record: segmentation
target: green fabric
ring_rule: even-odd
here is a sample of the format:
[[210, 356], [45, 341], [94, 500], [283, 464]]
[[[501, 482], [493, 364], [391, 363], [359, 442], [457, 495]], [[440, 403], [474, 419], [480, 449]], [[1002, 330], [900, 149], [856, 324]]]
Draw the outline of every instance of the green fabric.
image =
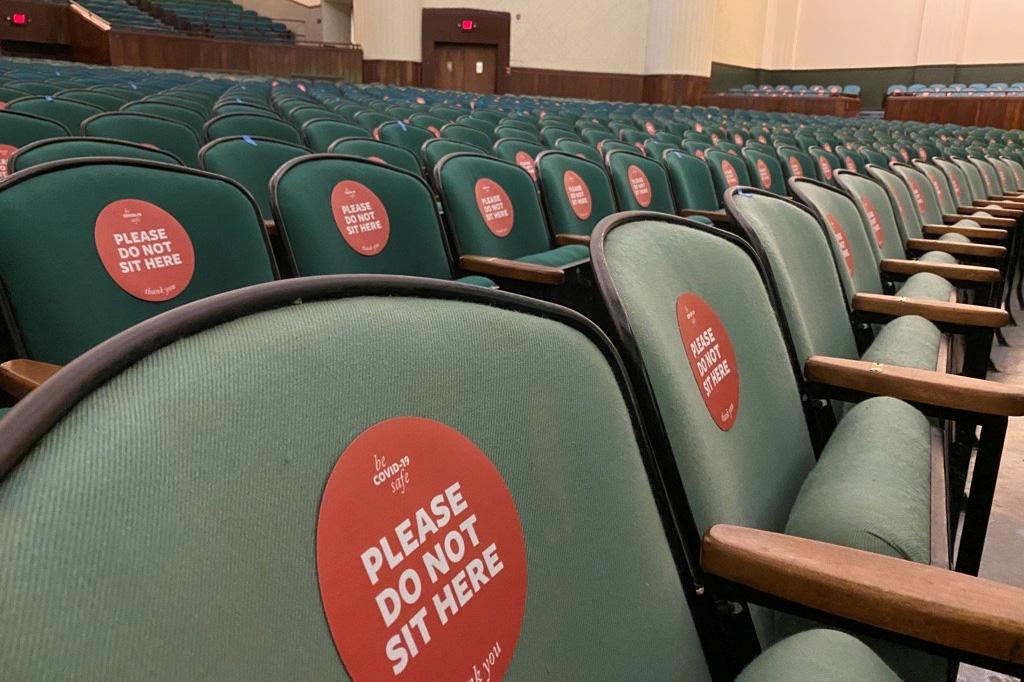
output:
[[[910, 187], [912, 200], [911, 207], [918, 215], [919, 220], [924, 224], [943, 224], [942, 213], [937, 192], [927, 177], [921, 172], [905, 164], [897, 164], [894, 168], [896, 174]], [[921, 203], [916, 199], [921, 197]]]
[[[913, 298], [921, 298], [939, 301], [949, 301], [951, 294], [955, 291], [955, 287], [946, 279], [933, 273], [922, 272], [915, 274], [908, 278], [898, 290], [898, 295]], [[938, 252], [933, 252], [925, 256], [932, 256], [927, 261], [932, 262], [944, 262], [938, 257], [942, 255], [949, 256]]]
[[457, 153], [481, 153], [479, 149], [471, 145], [452, 140], [436, 139], [434, 140], [429, 140], [420, 148], [420, 155], [428, 171], [428, 175], [431, 175], [434, 168], [439, 160], [448, 154]]
[[[714, 149], [710, 149], [704, 154], [714, 183], [717, 196], [722, 197], [731, 186], [750, 186], [751, 182], [745, 163], [741, 157]], [[726, 174], [726, 168], [730, 169], [736, 180], [731, 185]]]
[[469, 276], [458, 278], [456, 281], [460, 283], [483, 287], [486, 288], [497, 288], [496, 283], [491, 279], [481, 276], [477, 276]]
[[[747, 163], [751, 184], [781, 196], [787, 196], [788, 192], [786, 184], [786, 179], [781, 166], [776, 155], [755, 149], [745, 148], [742, 153]], [[769, 181], [766, 187], [759, 171], [760, 164], [764, 165], [768, 172]]]
[[932, 186], [937, 202], [937, 211], [928, 210], [928, 219], [924, 222], [935, 224], [942, 224], [942, 214], [956, 214], [958, 205], [955, 196], [945, 175], [937, 166], [916, 160], [913, 164], [915, 170], [925, 177]]
[[[552, 245], [535, 186], [529, 174], [517, 165], [489, 157], [474, 155], [453, 157], [439, 167], [440, 191], [444, 199], [448, 225], [453, 235], [458, 255], [480, 255], [515, 259], [550, 250]], [[513, 222], [511, 231], [502, 238], [489, 230], [478, 206], [475, 189], [477, 182], [482, 179], [489, 179], [503, 189], [511, 203]]]
[[719, 195], [716, 191], [709, 168], [705, 162], [695, 156], [680, 151], [665, 156], [664, 160], [675, 201], [680, 208], [702, 210], [719, 210], [721, 206]]
[[[617, 151], [606, 153], [606, 163], [619, 208], [624, 211], [637, 210], [655, 211], [675, 215], [675, 208], [666, 170], [660, 163], [639, 155], [633, 151]], [[646, 207], [639, 204], [630, 186], [629, 171], [630, 166], [637, 166], [647, 178], [651, 193], [650, 202]]]
[[[867, 228], [868, 242], [879, 262], [883, 259], [903, 259], [907, 257], [904, 237], [900, 230], [894, 207], [885, 189], [880, 183], [862, 175], [843, 173], [837, 175], [837, 185], [852, 197], [854, 204], [861, 216], [862, 224]], [[881, 231], [883, 244], [879, 247], [878, 240], [873, 233], [868, 207], [873, 208], [873, 213], [877, 218]]]
[[879, 397], [857, 404], [841, 420], [799, 492], [786, 526], [788, 534], [928, 564], [930, 560], [930, 530], [931, 518], [930, 495], [930, 426], [926, 417], [909, 405], [893, 398]]
[[[794, 148], [781, 148], [778, 152], [780, 164], [787, 179], [795, 176], [800, 177], [807, 177], [813, 179], [818, 179], [818, 170], [813, 160], [804, 151]], [[794, 166], [798, 167], [800, 171], [799, 175], [794, 173]]]
[[[243, 192], [223, 181], [175, 170], [98, 162], [42, 173], [20, 183], [0, 185], [0, 243], [0, 270], [29, 358], [63, 365], [96, 344], [137, 323], [165, 311], [217, 293], [274, 279], [258, 213]], [[170, 213], [188, 233], [195, 253], [195, 270], [187, 287], [177, 297], [161, 302], [148, 302], [129, 295], [110, 278], [97, 255], [94, 224], [100, 211], [110, 203], [127, 197], [153, 203]]]
[[302, 130], [307, 144], [314, 152], [326, 152], [335, 141], [344, 138], [369, 138], [368, 134], [362, 127], [328, 119], [317, 119], [307, 123]]
[[272, 219], [269, 198], [269, 182], [274, 173], [287, 161], [308, 154], [307, 150], [298, 146], [273, 140], [255, 138], [224, 138], [205, 145], [201, 158], [201, 167], [205, 170], [232, 178], [241, 184], [252, 194], [258, 205], [264, 219]]
[[198, 135], [202, 134], [204, 124], [206, 119], [201, 115], [186, 108], [160, 102], [140, 101], [125, 105], [122, 110], [156, 115], [183, 123], [192, 128]]
[[[639, 221], [620, 226], [609, 233], [604, 246], [608, 270], [638, 344], [660, 410], [699, 533], [720, 522], [781, 532], [801, 484], [813, 465], [814, 458], [795, 381], [781, 334], [759, 274], [751, 260], [738, 246], [694, 228], [652, 221]], [[728, 333], [735, 352], [740, 381], [737, 417], [730, 431], [722, 431], [711, 418], [687, 360], [676, 317], [676, 299], [682, 292], [695, 292], [714, 309]]]
[[571, 139], [560, 139], [554, 144], [554, 148], [600, 164], [602, 164], [603, 160], [601, 155], [593, 146]]
[[83, 134], [87, 136], [111, 138], [152, 145], [170, 152], [177, 156], [188, 166], [197, 168], [198, 162], [199, 138], [193, 130], [182, 123], [146, 114], [122, 112], [100, 114], [83, 124]]
[[[615, 198], [607, 175], [602, 167], [567, 153], [547, 152], [538, 158], [536, 167], [538, 175], [538, 181], [544, 201], [544, 208], [553, 233], [558, 234], [577, 234], [590, 235], [599, 221], [616, 212]], [[578, 175], [586, 185], [590, 198], [589, 217], [582, 219], [574, 211], [566, 189], [565, 176], [569, 171]]]
[[[984, 200], [989, 196], [982, 176], [977, 167], [967, 160], [957, 158], [952, 161], [963, 175], [966, 180], [967, 189], [969, 190], [971, 200]], [[966, 205], [970, 205], [969, 201]]]
[[417, 155], [424, 142], [435, 138], [434, 134], [427, 129], [395, 121], [383, 124], [377, 130], [377, 137], [382, 141], [396, 145], [408, 151], [413, 155]]
[[893, 319], [882, 327], [869, 347], [860, 359], [866, 362], [877, 362], [883, 364], [932, 371], [936, 370], [941, 333], [933, 323], [919, 316], [908, 315]]
[[895, 209], [894, 214], [897, 219], [897, 225], [902, 232], [904, 245], [908, 239], [923, 238], [922, 222], [915, 206], [915, 202], [907, 186], [899, 176], [889, 170], [877, 166], [873, 166], [867, 170], [871, 176], [882, 184], [890, 198]]
[[539, 154], [546, 149], [542, 146], [532, 142], [509, 138], [497, 140], [493, 148], [496, 156], [501, 159], [510, 162], [515, 163], [518, 152], [524, 152], [529, 155], [531, 159], [535, 159]]
[[180, 160], [176, 159], [171, 153], [113, 140], [102, 140], [90, 138], [57, 138], [19, 150], [9, 170], [23, 170], [30, 167], [53, 161], [77, 158], [101, 156], [141, 159], [181, 165]]
[[955, 233], [947, 233], [938, 237], [939, 241], [946, 241], [964, 243], [971, 243], [971, 239], [963, 234]]
[[84, 103], [67, 100], [55, 99], [49, 96], [43, 97], [29, 97], [17, 100], [8, 104], [6, 110], [17, 113], [27, 113], [46, 118], [62, 124], [74, 134], [79, 132], [82, 122], [87, 118], [103, 112], [100, 108]]
[[[299, 276], [333, 274], [398, 274], [450, 279], [452, 274], [431, 192], [421, 180], [381, 164], [334, 158], [319, 158], [296, 164], [278, 178], [276, 189], [279, 222], [293, 255]], [[347, 244], [334, 217], [331, 197], [335, 186], [345, 180], [355, 181], [365, 186], [382, 202], [389, 219], [389, 237], [384, 249], [370, 257], [357, 252]]]
[[522, 262], [553, 267], [564, 267], [570, 264], [589, 259], [589, 251], [588, 247], [576, 244], [560, 246], [548, 251], [529, 255], [516, 259]]
[[953, 197], [957, 206], [970, 206], [973, 200], [971, 188], [967, 177], [955, 162], [944, 159], [937, 158], [932, 161], [944, 174], [953, 192]]
[[528, 584], [524, 622], [506, 679], [710, 679], [619, 387], [603, 354], [576, 331], [553, 321], [484, 305], [389, 296], [289, 305], [181, 339], [110, 380], [73, 409], [0, 486], [0, 545], [6, 553], [0, 578], [0, 622], [5, 676], [16, 681], [72, 676], [81, 680], [129, 679], [348, 680], [323, 615], [315, 562], [315, 525], [324, 484], [346, 446], [363, 430], [393, 416], [416, 415], [440, 421], [464, 434], [492, 460], [515, 500], [527, 546]]
[[16, 147], [20, 147], [39, 140], [55, 137], [63, 137], [68, 135], [68, 131], [59, 123], [5, 110], [0, 110], [0, 144], [10, 145]]
[[402, 147], [385, 142], [363, 138], [349, 138], [340, 140], [332, 144], [329, 150], [332, 153], [358, 156], [364, 158], [376, 157], [395, 167], [417, 175], [422, 175], [422, 170], [417, 156]]
[[240, 114], [226, 114], [208, 120], [205, 130], [206, 140], [211, 141], [219, 138], [244, 135], [265, 137], [285, 142], [298, 143], [302, 142], [298, 131], [291, 125], [284, 121], [260, 115]]
[[736, 678], [736, 682], [848, 682], [900, 682], [900, 678], [868, 647], [852, 636], [834, 630], [810, 630], [789, 637], [775, 644], [761, 654]]
[[777, 285], [786, 319], [800, 366], [812, 355], [823, 355], [857, 360], [858, 355], [836, 266], [831, 253], [829, 241], [815, 219], [803, 210], [781, 199], [764, 195], [736, 194], [732, 210], [747, 222], [765, 250], [767, 261]]
[[955, 256], [946, 252], [936, 251], [931, 251], [922, 254], [918, 260], [925, 262], [948, 264], [957, 264], [958, 262]]
[[490, 150], [492, 144], [492, 140], [487, 134], [467, 125], [459, 124], [450, 124], [441, 129], [441, 138], [452, 140], [468, 144], [486, 152]]

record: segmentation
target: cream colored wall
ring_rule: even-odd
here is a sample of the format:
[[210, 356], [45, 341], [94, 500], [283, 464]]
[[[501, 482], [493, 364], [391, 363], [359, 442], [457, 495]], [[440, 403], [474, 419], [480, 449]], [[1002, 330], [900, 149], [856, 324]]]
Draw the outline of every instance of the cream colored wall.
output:
[[684, 74], [709, 76], [714, 39], [715, 13], [715, 4], [713, 0], [648, 0], [648, 9], [646, 34], [645, 65], [643, 74]]
[[715, 62], [755, 68], [759, 67], [762, 61], [762, 54], [766, 29], [765, 25], [768, 9], [769, 0], [715, 0], [714, 5], [713, 44], [712, 55]]
[[352, 16], [352, 41], [362, 46], [364, 60], [421, 61], [421, 0], [354, 0]]
[[322, 33], [324, 42], [333, 43], [346, 43], [351, 42], [352, 8], [351, 2], [340, 2], [336, 0], [324, 0], [321, 6], [322, 12]]
[[299, 39], [317, 42], [322, 41], [321, 12], [319, 0], [240, 0], [235, 0], [245, 8], [282, 22], [295, 33]]

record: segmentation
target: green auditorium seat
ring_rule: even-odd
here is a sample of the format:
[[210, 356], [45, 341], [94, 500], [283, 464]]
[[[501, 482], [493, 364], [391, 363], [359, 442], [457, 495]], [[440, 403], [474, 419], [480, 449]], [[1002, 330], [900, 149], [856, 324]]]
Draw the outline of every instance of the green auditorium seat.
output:
[[[794, 371], [787, 329], [780, 329], [773, 303], [778, 293], [767, 287], [774, 268], [762, 272], [761, 258], [746, 243], [718, 228], [670, 217], [643, 214], [610, 218], [599, 227], [593, 241], [595, 274], [607, 306], [616, 312], [615, 329], [637, 388], [648, 431], [664, 455], [657, 461], [664, 480], [676, 482], [679, 489], [670, 495], [688, 545], [725, 523], [830, 543], [893, 557], [892, 566], [906, 563], [949, 565], [944, 545], [932, 536], [933, 513], [941, 522], [944, 509], [932, 509], [932, 473], [932, 429], [925, 414], [941, 414], [954, 393], [945, 377], [933, 377], [931, 404], [918, 404], [925, 413], [898, 399], [911, 393], [904, 382], [869, 384], [835, 429], [823, 434], [807, 425], [801, 394], [812, 387], [822, 398], [843, 395], [837, 373], [821, 372], [808, 381]], [[872, 640], [888, 663], [907, 680], [945, 680], [946, 661]], [[741, 613], [766, 644], [805, 624], [758, 609]], [[840, 336], [849, 328], [843, 315], [815, 319], [818, 328], [831, 325]], [[848, 364], [819, 356], [807, 360], [810, 368]], [[702, 564], [708, 568], [729, 566], [715, 563], [705, 537]], [[841, 301], [837, 279], [818, 293]], [[750, 197], [740, 188], [727, 193], [727, 204]], [[853, 363], [849, 365], [868, 378], [870, 364]], [[757, 191], [778, 205], [792, 205], [788, 201]], [[786, 303], [782, 304], [791, 329], [796, 326]], [[973, 389], [984, 391], [986, 382], [969, 382]], [[1005, 416], [991, 415], [997, 431]], [[805, 357], [797, 351], [796, 364], [802, 368]], [[757, 568], [747, 578], [756, 581]]]
[[211, 141], [219, 138], [246, 135], [258, 137], [264, 137], [290, 143], [301, 144], [302, 140], [298, 130], [283, 120], [277, 120], [261, 115], [239, 114], [224, 114], [208, 120], [205, 124], [203, 134], [205, 141]]
[[370, 135], [360, 126], [329, 119], [313, 119], [302, 126], [302, 135], [307, 146], [315, 152], [326, 152], [334, 141], [344, 138], [360, 137], [370, 139]]
[[546, 149], [541, 145], [515, 138], [504, 138], [496, 141], [493, 146], [494, 155], [498, 158], [518, 165], [528, 172], [533, 179], [537, 181], [537, 172], [535, 166], [535, 158]]
[[801, 150], [795, 147], [784, 147], [779, 148], [777, 152], [778, 157], [787, 181], [793, 177], [800, 177], [819, 178], [819, 171], [813, 159], [807, 154]]
[[275, 172], [288, 161], [309, 154], [309, 150], [302, 146], [269, 138], [239, 136], [220, 138], [204, 145], [199, 152], [199, 167], [203, 170], [230, 178], [244, 187], [254, 197], [264, 221], [271, 221], [273, 217], [270, 206], [269, 183]]
[[497, 140], [507, 139], [523, 141], [537, 145], [541, 145], [541, 138], [539, 134], [523, 128], [507, 125], [502, 125], [494, 129], [494, 135]]
[[0, 110], [5, 109], [8, 102], [27, 96], [30, 93], [0, 83]]
[[718, 149], [710, 149], [705, 152], [705, 159], [712, 176], [716, 191], [720, 198], [728, 189], [738, 186], [748, 186], [752, 184], [746, 165], [743, 159]]
[[472, 128], [487, 136], [490, 141], [489, 146], [496, 139], [494, 122], [470, 115], [460, 117], [453, 123]]
[[835, 148], [835, 153], [842, 167], [850, 171], [862, 174], [866, 172], [866, 165], [862, 156], [858, 153], [843, 146], [839, 146]]
[[573, 154], [581, 158], [600, 164], [604, 161], [600, 152], [590, 145], [579, 141], [565, 138], [561, 138], [554, 143], [553, 148], [565, 152]]
[[679, 207], [678, 214], [685, 216], [700, 216], [718, 224], [726, 224], [730, 221], [722, 208], [719, 194], [716, 190], [710, 170], [706, 162], [698, 157], [675, 149], [663, 155], [663, 163], [666, 168], [675, 206]]
[[109, 112], [90, 117], [82, 122], [82, 133], [87, 136], [117, 139], [149, 145], [172, 153], [190, 167], [196, 167], [198, 163], [199, 138], [193, 129], [182, 123], [161, 117], [148, 114], [125, 112]]
[[11, 158], [8, 167], [11, 173], [54, 161], [90, 157], [113, 157], [139, 159], [179, 165], [183, 165], [182, 161], [171, 153], [139, 144], [120, 140], [85, 137], [67, 137], [44, 139], [21, 147]]
[[432, 172], [437, 163], [446, 155], [456, 153], [481, 153], [479, 149], [473, 145], [452, 140], [446, 139], [435, 139], [425, 141], [420, 150], [420, 155], [430, 178], [432, 181]]
[[384, 142], [402, 147], [414, 155], [418, 154], [420, 149], [425, 142], [436, 137], [432, 132], [424, 128], [398, 121], [393, 121], [382, 124], [375, 130], [374, 137]]
[[579, 135], [572, 130], [567, 128], [552, 126], [548, 126], [541, 129], [540, 134], [540, 142], [548, 148], [555, 148], [560, 140], [566, 140], [581, 143], [582, 141]]
[[[100, 92], [92, 90], [71, 88], [62, 90], [54, 94], [55, 99], [70, 100], [80, 102], [94, 106], [104, 111], [117, 111], [125, 102], [119, 98]], [[4, 98], [0, 93], [0, 99]]]
[[121, 111], [150, 114], [177, 121], [186, 125], [193, 129], [197, 135], [202, 135], [206, 119], [203, 115], [185, 107], [158, 101], [141, 100], [123, 105]]
[[704, 159], [707, 150], [712, 148], [712, 144], [698, 140], [684, 140], [682, 147], [685, 151], [701, 159]]
[[788, 194], [785, 174], [777, 156], [773, 153], [764, 150], [747, 147], [741, 153], [746, 162], [752, 185], [781, 196], [785, 196]]
[[444, 119], [437, 117], [427, 113], [416, 113], [410, 116], [410, 123], [418, 127], [428, 130], [436, 137], [440, 135], [440, 129], [449, 122]]
[[62, 365], [102, 341], [143, 320], [187, 302], [232, 289], [274, 279], [276, 275], [257, 207], [241, 186], [225, 178], [175, 166], [135, 159], [92, 158], [52, 162], [14, 176], [0, 187], [0, 210], [6, 218], [0, 225], [4, 247], [0, 252], [0, 274], [5, 284], [5, 303], [13, 315], [15, 346], [21, 358]]
[[587, 247], [579, 244], [555, 245], [547, 226], [534, 181], [527, 172], [517, 165], [479, 154], [454, 154], [443, 157], [433, 169], [434, 185], [440, 195], [458, 268], [465, 272], [491, 277], [504, 289], [510, 289], [582, 307], [581, 295], [590, 288], [589, 255]]
[[840, 167], [840, 162], [837, 156], [833, 153], [820, 146], [812, 145], [807, 152], [814, 160], [818, 169], [817, 176], [819, 180], [828, 184], [835, 184], [833, 176], [833, 171]]
[[617, 210], [613, 189], [604, 168], [598, 164], [565, 152], [547, 150], [540, 153], [536, 158], [536, 168], [544, 209], [557, 243], [572, 243], [589, 244], [590, 236], [597, 223]]
[[379, 112], [365, 110], [354, 115], [355, 122], [362, 126], [368, 131], [372, 133], [378, 127], [383, 124], [394, 120], [392, 116], [386, 115]]
[[445, 139], [452, 140], [473, 146], [486, 153], [489, 153], [493, 143], [492, 138], [479, 130], [475, 128], [459, 123], [449, 123], [442, 128], [440, 132], [440, 138]]
[[[478, 585], [469, 607], [443, 629], [432, 622], [431, 641], [405, 662], [405, 674], [431, 679], [453, 666], [485, 675], [480, 650], [494, 679], [625, 679], [642, 670], [646, 679], [710, 682], [728, 650], [699, 596], [666, 508], [665, 486], [653, 475], [653, 459], [616, 353], [596, 327], [567, 311], [470, 287], [434, 285], [422, 279], [330, 277], [279, 282], [225, 295], [175, 311], [101, 347], [30, 397], [0, 427], [0, 546], [20, 548], [3, 565], [2, 611], [20, 627], [0, 645], [6, 672], [16, 679], [45, 679], [73, 669], [82, 680], [108, 679], [111, 668], [130, 678], [355, 679], [395, 674], [382, 652], [388, 635], [371, 594], [346, 573], [345, 557], [367, 579], [349, 534], [370, 545], [430, 499], [433, 482], [445, 497], [433, 506], [475, 519], [480, 557], [491, 557], [492, 583]], [[742, 682], [895, 681], [899, 678], [871, 650], [846, 633], [815, 629], [784, 640], [759, 656], [739, 678]], [[961, 591], [969, 602], [1019, 599], [1015, 591], [968, 578], [955, 584], [939, 571], [844, 550], [841, 559], [908, 584], [934, 580], [942, 593]], [[373, 470], [373, 453], [386, 460], [415, 462], [415, 491], [406, 496], [377, 494], [356, 505], [346, 491], [363, 484], [353, 466]], [[709, 562], [745, 547], [763, 561], [756, 542], [785, 543], [795, 561], [821, 561], [821, 548], [812, 542], [720, 526], [709, 539]], [[883, 602], [906, 632], [918, 633], [932, 621], [906, 615], [895, 599]], [[963, 632], [977, 633], [983, 609], [966, 609]], [[860, 584], [826, 602], [844, 614], [843, 604]], [[417, 358], [404, 373], [393, 372], [394, 358]], [[470, 620], [474, 608], [502, 619]], [[936, 594], [928, 605], [938, 611], [946, 605]], [[799, 583], [790, 575], [775, 592]], [[542, 383], [547, 399], [533, 399]], [[133, 427], [109, 429], [129, 418]], [[168, 394], [169, 383], [188, 391]]]
[[350, 156], [355, 156], [372, 161], [387, 164], [413, 174], [422, 176], [423, 171], [418, 157], [403, 147], [385, 142], [364, 138], [343, 138], [335, 141], [327, 151], [333, 154], [342, 154]]
[[[419, 174], [360, 158], [332, 154], [310, 156], [290, 162], [281, 168], [271, 182], [271, 199], [276, 222], [284, 237], [297, 274], [301, 276], [332, 274], [400, 274], [445, 279], [453, 279], [453, 267], [431, 191]], [[463, 282], [488, 287], [496, 286], [491, 280], [479, 276], [464, 278]]]
[[8, 166], [10, 157], [21, 147], [30, 143], [51, 138], [62, 137], [69, 135], [68, 129], [58, 122], [29, 114], [0, 110], [0, 181], [11, 172]]
[[672, 193], [665, 168], [658, 162], [631, 151], [616, 149], [605, 153], [605, 165], [611, 180], [619, 208], [623, 210], [648, 210], [674, 214], [676, 209], [673, 202]]
[[78, 132], [83, 120], [96, 114], [102, 113], [102, 109], [88, 104], [71, 100], [56, 99], [49, 96], [27, 96], [7, 103], [6, 110], [13, 112], [30, 114], [58, 122], [72, 132]]
[[307, 121], [326, 118], [340, 121], [344, 121], [343, 117], [320, 106], [311, 106], [299, 107], [288, 112], [288, 121], [296, 128], [301, 130], [302, 127]]

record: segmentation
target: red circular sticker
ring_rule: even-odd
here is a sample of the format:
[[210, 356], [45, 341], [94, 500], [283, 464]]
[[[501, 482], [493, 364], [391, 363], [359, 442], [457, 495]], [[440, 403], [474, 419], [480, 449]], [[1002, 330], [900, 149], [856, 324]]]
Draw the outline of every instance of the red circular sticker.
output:
[[733, 137], [735, 144], [743, 146], [742, 145], [744, 144], [744, 140], [741, 134], [737, 133]]
[[506, 237], [512, 230], [514, 222], [514, 211], [510, 198], [499, 184], [488, 178], [480, 178], [475, 185], [475, 196], [478, 209], [488, 229], [497, 237]]
[[903, 158], [905, 162], [909, 162], [910, 158], [910, 155], [907, 149], [901, 147], [898, 151]]
[[349, 676], [354, 680], [419, 680], [459, 679], [500, 680], [510, 664], [518, 640], [525, 609], [527, 567], [524, 535], [515, 502], [498, 470], [476, 444], [447, 425], [426, 418], [406, 416], [385, 420], [360, 433], [342, 453], [327, 481], [320, 504], [316, 530], [316, 562], [320, 594], [331, 634]]
[[837, 241], [849, 275], [853, 277], [855, 270], [855, 263], [845, 230], [836, 218], [831, 214], [827, 214], [826, 220]]
[[100, 211], [95, 221], [94, 236], [97, 253], [108, 274], [120, 288], [129, 294], [144, 301], [155, 302], [170, 300], [181, 294], [189, 284], [194, 273], [195, 257], [192, 243], [185, 229], [170, 213], [151, 203], [136, 199], [120, 199], [112, 202]]
[[528, 172], [535, 182], [537, 178], [534, 159], [530, 154], [524, 151], [518, 151], [515, 156], [515, 163]]
[[388, 165], [386, 161], [380, 157], [376, 156], [367, 156], [367, 160], [371, 161], [380, 165]]
[[644, 146], [640, 141], [634, 143], [634, 145], [639, 151], [641, 155], [645, 155], [646, 157], [646, 152]]
[[867, 196], [861, 196], [860, 200], [866, 215], [875, 240], [879, 247], [883, 247], [885, 242], [885, 233], [882, 225], [880, 216], [873, 202]]
[[390, 232], [389, 216], [381, 200], [366, 185], [346, 179], [336, 184], [331, 194], [331, 206], [336, 225], [345, 241], [355, 252], [365, 256], [374, 256], [380, 253], [388, 243]]
[[833, 152], [833, 149], [829, 143], [822, 143], [822, 147], [828, 152]]
[[943, 200], [944, 194], [943, 188], [937, 178], [933, 177], [928, 177], [933, 187], [940, 202]]
[[958, 180], [956, 176], [951, 174], [948, 178], [950, 182], [952, 188], [958, 200], [961, 200], [961, 188]]
[[1006, 175], [1004, 170], [1001, 166], [995, 165], [995, 168], [1001, 184], [1005, 186], [1008, 184]]
[[8, 166], [10, 157], [17, 151], [17, 147], [5, 144], [0, 144], [0, 179], [6, 178], [9, 174]]
[[923, 215], [926, 210], [926, 202], [922, 191], [919, 185], [915, 179], [911, 178], [908, 182], [912, 195], [920, 213]]
[[849, 170], [853, 172], [857, 172], [857, 168], [856, 164], [854, 160], [851, 156], [846, 156], [844, 162], [845, 167]]
[[7, 105], [8, 104], [4, 101], [0, 101], [0, 110], [2, 110], [6, 109]]
[[652, 121], [647, 121], [645, 125], [645, 129], [649, 135], [655, 135], [657, 131]]
[[703, 149], [697, 149], [695, 153], [696, 156], [701, 159], [706, 159], [706, 157], [705, 153]]
[[421, 96], [419, 97], [417, 97], [415, 101], [416, 101], [417, 104], [424, 104], [426, 103], [425, 99]]
[[712, 144], [716, 145], [719, 143], [720, 139], [719, 135], [715, 133], [711, 133], [710, 135], [711, 141], [712, 139]]
[[441, 134], [439, 129], [436, 126], [430, 125], [428, 127], [427, 125], [427, 130], [433, 134], [435, 138], [440, 138]]
[[794, 156], [790, 156], [788, 159], [788, 163], [793, 177], [803, 177], [803, 169], [800, 163], [798, 158]]
[[676, 313], [679, 330], [686, 356], [701, 396], [714, 422], [722, 431], [729, 431], [735, 423], [739, 404], [739, 376], [735, 353], [726, 329], [715, 311], [699, 296], [691, 292], [680, 294], [676, 302]]
[[763, 188], [767, 190], [771, 188], [771, 174], [766, 162], [762, 159], [758, 159], [755, 164], [757, 169], [759, 178]]
[[726, 180], [727, 187], [734, 187], [739, 185], [739, 179], [736, 171], [732, 164], [727, 160], [722, 160], [721, 164], [721, 168]]
[[703, 127], [701, 123], [695, 123], [694, 128], [695, 132], [700, 133], [703, 131]]
[[575, 171], [567, 170], [563, 175], [563, 185], [566, 197], [574, 214], [581, 220], [585, 220], [589, 218], [592, 212], [592, 200], [588, 185]]
[[823, 176], [826, 180], [832, 180], [832, 168], [827, 158], [823, 156], [818, 157], [819, 168], [821, 169]]
[[926, 161], [927, 161], [928, 157], [928, 155], [926, 149], [922, 147], [918, 149], [918, 155], [921, 160]]
[[652, 200], [652, 193], [649, 181], [645, 173], [637, 165], [630, 165], [627, 171], [627, 176], [631, 191], [635, 199], [640, 206], [645, 208], [649, 206]]

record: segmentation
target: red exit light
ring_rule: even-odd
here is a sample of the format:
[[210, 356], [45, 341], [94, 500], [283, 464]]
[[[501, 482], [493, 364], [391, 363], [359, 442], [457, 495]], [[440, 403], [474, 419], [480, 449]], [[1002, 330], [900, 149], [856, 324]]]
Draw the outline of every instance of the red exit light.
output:
[[462, 31], [467, 32], [474, 30], [476, 28], [476, 24], [473, 20], [465, 19], [460, 22], [460, 27]]
[[28, 22], [28, 18], [26, 14], [22, 13], [15, 13], [11, 15], [11, 23], [15, 25], [26, 25]]

